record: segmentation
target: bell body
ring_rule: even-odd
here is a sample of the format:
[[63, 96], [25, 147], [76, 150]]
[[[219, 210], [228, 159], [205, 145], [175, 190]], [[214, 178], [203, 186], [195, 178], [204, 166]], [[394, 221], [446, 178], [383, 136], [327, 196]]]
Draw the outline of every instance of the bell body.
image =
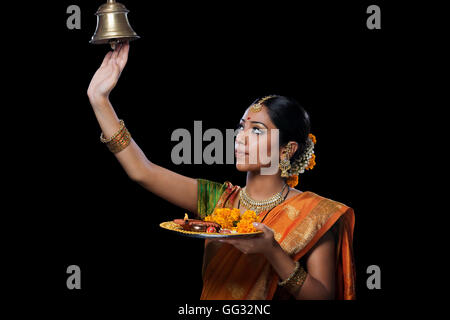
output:
[[139, 38], [130, 25], [127, 17], [128, 11], [124, 5], [114, 1], [108, 0], [107, 3], [100, 6], [95, 15], [97, 16], [97, 25], [96, 30], [89, 43], [98, 44], [115, 43], [121, 41], [131, 41]]

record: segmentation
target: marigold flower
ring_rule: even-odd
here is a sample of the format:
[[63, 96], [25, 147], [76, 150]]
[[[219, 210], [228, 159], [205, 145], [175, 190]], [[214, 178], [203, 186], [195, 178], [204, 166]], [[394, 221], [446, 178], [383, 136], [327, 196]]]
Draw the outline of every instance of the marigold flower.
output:
[[241, 216], [239, 209], [235, 208], [232, 209], [228, 208], [216, 208], [213, 213], [205, 217], [204, 221], [211, 221], [220, 224], [222, 228], [226, 229], [235, 230], [241, 233], [246, 233], [253, 232], [257, 231], [252, 222], [256, 222], [258, 218], [255, 212], [251, 210], [248, 210]]
[[308, 166], [304, 169], [309, 170], [313, 169], [316, 164], [315, 159], [316, 158], [315, 154], [312, 154], [311, 158], [308, 165]]
[[294, 188], [298, 183], [298, 175], [293, 175], [289, 177], [288, 177], [286, 181], [287, 184], [292, 188]]

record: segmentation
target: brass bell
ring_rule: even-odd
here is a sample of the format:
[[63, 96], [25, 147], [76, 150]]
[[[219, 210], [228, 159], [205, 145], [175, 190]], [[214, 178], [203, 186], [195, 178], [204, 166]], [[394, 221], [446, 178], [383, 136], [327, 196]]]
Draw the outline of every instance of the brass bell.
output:
[[94, 34], [89, 42], [95, 44], [103, 44], [110, 43], [112, 49], [114, 50], [117, 43], [124, 41], [131, 41], [140, 38], [131, 27], [128, 20], [127, 15], [129, 11], [124, 5], [113, 0], [108, 0], [106, 4], [101, 5], [95, 14], [97, 17], [97, 26]]

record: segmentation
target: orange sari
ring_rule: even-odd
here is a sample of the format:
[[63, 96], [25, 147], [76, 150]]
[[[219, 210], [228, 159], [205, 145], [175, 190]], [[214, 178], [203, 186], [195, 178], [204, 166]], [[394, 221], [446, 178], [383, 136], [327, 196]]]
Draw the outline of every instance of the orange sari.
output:
[[[354, 213], [352, 209], [338, 202], [320, 196], [314, 193], [307, 191], [288, 199], [278, 206], [271, 210], [263, 222], [274, 230], [275, 238], [282, 248], [286, 252], [296, 261], [302, 258], [333, 225], [337, 222], [338, 237], [336, 247], [336, 299], [355, 300], [355, 271], [352, 246], [354, 223]], [[201, 296], [201, 300], [216, 300], [273, 299], [278, 286], [279, 277], [262, 254], [244, 254], [231, 245], [207, 240], [205, 244], [205, 250], [203, 266], [203, 288]], [[233, 186], [230, 182], [226, 182], [222, 193], [214, 208], [231, 207], [240, 190], [240, 186]], [[260, 219], [267, 213], [263, 212], [259, 215]]]

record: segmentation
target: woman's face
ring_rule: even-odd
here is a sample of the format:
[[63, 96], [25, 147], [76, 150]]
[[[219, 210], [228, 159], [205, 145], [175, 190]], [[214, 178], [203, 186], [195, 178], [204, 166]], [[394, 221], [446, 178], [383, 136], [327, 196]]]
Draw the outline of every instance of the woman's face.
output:
[[[255, 112], [250, 108], [247, 109], [239, 123], [238, 129], [239, 131], [236, 137], [235, 145], [236, 167], [239, 171], [258, 171], [263, 167], [270, 167], [272, 163], [276, 162], [276, 168], [278, 172], [279, 151], [278, 134], [278, 130], [271, 120], [267, 112], [267, 108], [264, 106], [259, 112]], [[273, 153], [274, 158], [270, 161]]]

